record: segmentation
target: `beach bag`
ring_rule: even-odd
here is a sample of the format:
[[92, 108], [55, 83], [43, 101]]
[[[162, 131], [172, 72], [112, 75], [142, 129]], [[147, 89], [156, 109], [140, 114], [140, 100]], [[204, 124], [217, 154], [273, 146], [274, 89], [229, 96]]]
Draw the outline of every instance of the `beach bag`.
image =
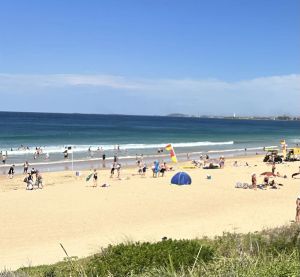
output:
[[26, 176], [23, 181], [23, 182], [27, 183], [27, 179], [28, 180]]
[[235, 186], [235, 188], [243, 188], [243, 184], [241, 182], [237, 182]]

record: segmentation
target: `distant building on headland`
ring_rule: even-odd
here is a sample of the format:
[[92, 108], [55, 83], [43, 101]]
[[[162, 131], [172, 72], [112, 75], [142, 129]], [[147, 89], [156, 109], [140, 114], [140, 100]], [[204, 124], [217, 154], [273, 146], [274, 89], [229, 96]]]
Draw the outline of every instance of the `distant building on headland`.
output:
[[285, 115], [277, 116], [236, 116], [236, 112], [235, 114], [234, 112], [232, 116], [225, 116], [203, 115], [199, 116], [183, 114], [179, 113], [171, 113], [173, 114], [169, 114], [166, 116], [173, 117], [191, 117], [206, 118], [225, 119], [233, 119], [240, 120], [238, 119], [251, 120], [272, 120], [291, 121], [300, 121], [300, 116], [289, 116]]

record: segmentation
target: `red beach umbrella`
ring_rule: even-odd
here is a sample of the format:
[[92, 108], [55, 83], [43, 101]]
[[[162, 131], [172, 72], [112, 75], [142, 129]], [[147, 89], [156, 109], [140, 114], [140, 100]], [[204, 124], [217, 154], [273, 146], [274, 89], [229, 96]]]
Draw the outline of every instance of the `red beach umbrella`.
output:
[[274, 177], [277, 176], [271, 172], [264, 172], [260, 174], [260, 176], [265, 175], [263, 176]]

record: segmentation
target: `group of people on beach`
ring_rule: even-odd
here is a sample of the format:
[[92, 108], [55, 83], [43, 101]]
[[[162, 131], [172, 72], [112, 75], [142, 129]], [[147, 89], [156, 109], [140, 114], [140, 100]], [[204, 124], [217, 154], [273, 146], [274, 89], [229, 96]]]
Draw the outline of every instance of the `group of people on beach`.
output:
[[192, 165], [196, 166], [197, 167], [201, 167], [204, 169], [221, 169], [225, 167], [225, 158], [224, 156], [220, 156], [219, 159], [210, 159], [210, 158], [207, 154], [205, 155], [200, 155], [200, 156], [199, 160], [192, 160]]
[[166, 171], [170, 171], [173, 170], [173, 167], [169, 167], [166, 162], [163, 162], [159, 163], [158, 161], [154, 161], [153, 163], [152, 170], [153, 175], [152, 175], [154, 178], [159, 177], [164, 177], [164, 175]]
[[[24, 179], [23, 181], [26, 183], [26, 190], [32, 190], [36, 188], [41, 189], [43, 188], [43, 178], [40, 172], [34, 168], [32, 168], [30, 172], [28, 172], [29, 164], [27, 161], [24, 164], [23, 174], [26, 175], [27, 175]], [[15, 164], [11, 165], [8, 171], [8, 175], [9, 179], [12, 179], [14, 177], [15, 171]]]
[[42, 189], [43, 187], [43, 178], [39, 170], [32, 168], [31, 170], [24, 179], [24, 181], [26, 184], [26, 189], [29, 190], [38, 189]]

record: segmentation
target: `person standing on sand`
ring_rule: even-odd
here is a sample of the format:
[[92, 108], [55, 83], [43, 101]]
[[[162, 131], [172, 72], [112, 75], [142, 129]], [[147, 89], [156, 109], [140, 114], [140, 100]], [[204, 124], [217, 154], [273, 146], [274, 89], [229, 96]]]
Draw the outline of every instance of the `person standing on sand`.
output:
[[12, 165], [9, 170], [8, 173], [10, 179], [12, 179], [14, 175], [14, 169], [15, 165]]
[[257, 183], [256, 174], [253, 174], [252, 177], [252, 186], [254, 190], [257, 190]]
[[27, 174], [29, 166], [29, 164], [27, 160], [24, 164], [24, 167], [23, 174]]
[[111, 171], [110, 178], [113, 178], [114, 172], [116, 168], [116, 164], [114, 161], [111, 167]]
[[120, 179], [120, 175], [121, 165], [120, 163], [117, 163], [116, 167], [117, 173], [117, 178]]
[[273, 162], [272, 168], [272, 172], [274, 176], [276, 168], [275, 162]]
[[295, 222], [299, 223], [300, 221], [300, 195], [299, 195], [296, 200], [296, 213]]
[[94, 169], [93, 180], [93, 187], [97, 187], [98, 183], [98, 177], [96, 169]]
[[102, 166], [105, 167], [106, 166], [105, 163], [106, 156], [104, 152], [102, 155]]
[[7, 155], [2, 155], [2, 163], [5, 164], [6, 163]]

